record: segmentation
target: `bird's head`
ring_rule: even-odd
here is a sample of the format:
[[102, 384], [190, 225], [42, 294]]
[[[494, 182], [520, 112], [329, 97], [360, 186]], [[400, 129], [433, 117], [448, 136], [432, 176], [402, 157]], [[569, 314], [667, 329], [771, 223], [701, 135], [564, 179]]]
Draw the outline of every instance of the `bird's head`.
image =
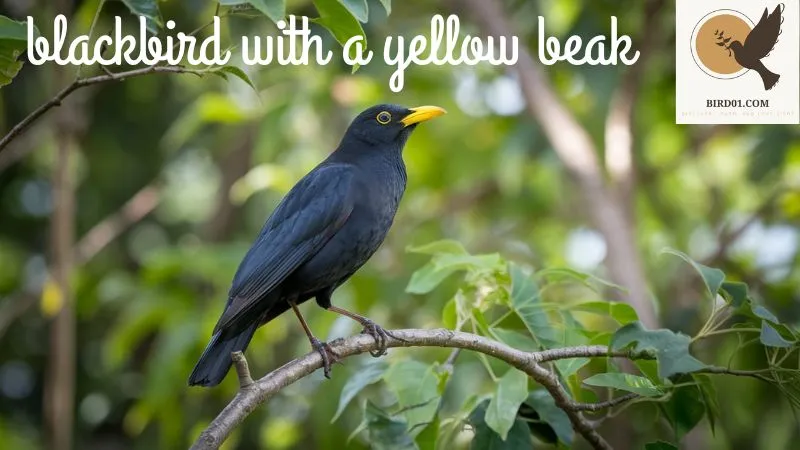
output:
[[741, 42], [737, 40], [734, 40], [734, 41], [730, 43], [729, 48], [735, 52], [736, 52], [743, 49], [743, 46]]
[[388, 104], [384, 104], [371, 107], [359, 114], [353, 121], [345, 134], [373, 145], [388, 144], [396, 144], [403, 145], [414, 128], [420, 123], [442, 115], [446, 113], [445, 109], [434, 106], [423, 106], [412, 108]]

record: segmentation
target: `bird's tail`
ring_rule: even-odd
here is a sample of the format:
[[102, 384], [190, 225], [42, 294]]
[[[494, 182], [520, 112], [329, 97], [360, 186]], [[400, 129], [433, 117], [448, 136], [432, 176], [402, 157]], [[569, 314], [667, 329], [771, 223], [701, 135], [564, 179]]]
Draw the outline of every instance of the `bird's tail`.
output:
[[778, 81], [781, 76], [768, 70], [763, 64], [756, 69], [758, 73], [761, 77], [764, 85], [765, 90], [770, 90]]
[[238, 351], [244, 351], [250, 342], [259, 323], [256, 322], [237, 335], [226, 339], [222, 339], [222, 332], [218, 332], [212, 336], [211, 340], [202, 354], [191, 374], [188, 382], [190, 386], [197, 385], [207, 387], [216, 386], [224, 379], [232, 364], [231, 353]]

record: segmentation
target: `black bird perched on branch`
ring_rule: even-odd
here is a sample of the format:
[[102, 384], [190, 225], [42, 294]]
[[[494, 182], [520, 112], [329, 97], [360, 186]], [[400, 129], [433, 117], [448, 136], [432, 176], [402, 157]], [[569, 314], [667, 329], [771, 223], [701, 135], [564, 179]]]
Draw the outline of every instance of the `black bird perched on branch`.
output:
[[392, 223], [406, 185], [406, 171], [402, 156], [403, 147], [417, 124], [446, 113], [442, 108], [431, 106], [409, 108], [393, 105], [378, 105], [363, 112], [354, 119], [336, 150], [295, 185], [268, 219], [236, 272], [225, 308], [214, 329], [212, 337], [189, 378], [189, 385], [214, 386], [221, 382], [232, 364], [231, 353], [245, 350], [257, 328], [291, 308], [297, 316], [314, 349], [323, 357], [325, 377], [329, 377], [331, 364], [337, 357], [326, 344], [313, 335], [296, 305], [313, 298], [321, 307], [357, 320], [383, 347], [372, 356], [384, 355], [388, 333], [370, 319], [331, 305], [331, 294], [366, 262], [382, 243]]
[[770, 15], [766, 7], [761, 18], [745, 39], [744, 45], [738, 40], [733, 41], [726, 48], [733, 51], [734, 58], [742, 67], [753, 70], [758, 73], [762, 80], [765, 90], [770, 90], [778, 81], [781, 76], [771, 71], [760, 61], [771, 52], [777, 42], [781, 31], [782, 15], [785, 5], [779, 4]]

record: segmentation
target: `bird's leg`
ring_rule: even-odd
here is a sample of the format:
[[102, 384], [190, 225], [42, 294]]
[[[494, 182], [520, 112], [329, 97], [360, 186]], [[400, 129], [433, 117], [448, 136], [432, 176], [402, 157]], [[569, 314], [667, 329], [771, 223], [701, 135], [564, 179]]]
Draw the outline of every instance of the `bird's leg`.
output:
[[289, 303], [300, 322], [310, 342], [313, 349], [319, 353], [322, 359], [323, 363], [324, 376], [330, 380], [331, 367], [332, 363], [339, 363], [339, 355], [334, 352], [326, 342], [323, 342], [314, 336], [294, 301], [289, 301]]
[[346, 316], [360, 323], [364, 328], [362, 332], [364, 334], [368, 334], [373, 337], [378, 345], [377, 349], [374, 351], [370, 351], [371, 356], [378, 357], [385, 355], [387, 352], [387, 339], [390, 337], [405, 342], [407, 342], [403, 339], [398, 337], [387, 331], [370, 319], [360, 315], [332, 305], [329, 305], [325, 308], [331, 311]]

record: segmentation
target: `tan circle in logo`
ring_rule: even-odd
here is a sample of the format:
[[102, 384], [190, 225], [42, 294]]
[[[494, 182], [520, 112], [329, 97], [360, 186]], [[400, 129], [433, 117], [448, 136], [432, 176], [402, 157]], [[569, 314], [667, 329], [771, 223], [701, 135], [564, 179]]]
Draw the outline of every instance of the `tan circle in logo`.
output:
[[713, 77], [727, 79], [737, 77], [748, 71], [737, 62], [732, 53], [728, 48], [732, 42], [737, 41], [743, 44], [754, 26], [748, 17], [738, 11], [728, 10], [719, 10], [708, 14], [699, 21], [693, 32], [691, 41], [692, 49], [692, 54], [696, 63], [704, 72]]

